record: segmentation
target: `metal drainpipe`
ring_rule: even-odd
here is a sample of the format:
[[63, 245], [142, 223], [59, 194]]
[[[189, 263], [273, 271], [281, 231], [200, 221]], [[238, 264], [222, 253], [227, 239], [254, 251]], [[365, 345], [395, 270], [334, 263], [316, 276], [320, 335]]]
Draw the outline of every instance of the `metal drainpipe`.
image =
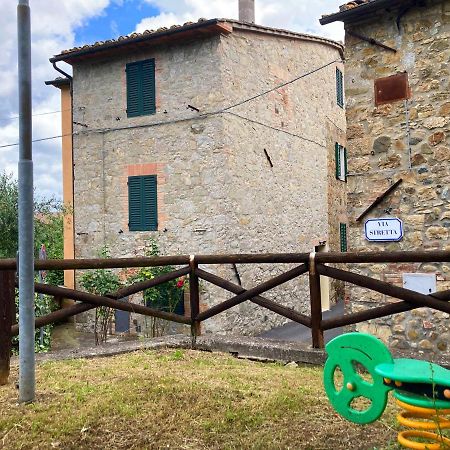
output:
[[63, 75], [67, 78], [72, 82], [73, 78], [73, 77], [58, 67], [57, 68], [56, 62], [53, 62], [52, 64], [55, 70], [62, 74]]
[[406, 123], [406, 138], [407, 142], [408, 158], [408, 168], [411, 172], [412, 168], [412, 157], [411, 142], [411, 138], [410, 117], [410, 112], [408, 99], [405, 100]]
[[19, 151], [18, 176], [19, 198], [18, 202], [19, 216], [19, 354], [19, 402], [28, 403], [35, 400], [35, 358], [34, 337], [35, 333], [34, 324], [35, 319], [34, 302], [34, 210], [33, 187], [32, 135], [32, 95], [31, 72], [31, 48], [30, 9], [28, 0], [19, 0], [17, 9], [18, 47], [19, 110]]
[[[73, 209], [74, 201], [74, 175], [73, 152], [73, 111], [73, 77], [66, 72], [61, 69], [56, 65], [56, 61], [53, 61], [52, 64], [54, 69], [63, 75], [69, 80], [70, 84], [70, 91], [71, 113], [71, 129], [70, 127], [72, 146], [71, 144], [72, 152], [72, 166], [71, 170], [72, 178], [72, 193], [73, 193], [71, 201], [71, 206], [72, 212], [71, 210], [72, 220], [73, 224], [75, 224], [75, 214]], [[75, 243], [75, 236], [73, 236], [73, 243]], [[73, 246], [73, 254], [75, 254], [75, 249]], [[73, 232], [76, 230], [73, 228]]]

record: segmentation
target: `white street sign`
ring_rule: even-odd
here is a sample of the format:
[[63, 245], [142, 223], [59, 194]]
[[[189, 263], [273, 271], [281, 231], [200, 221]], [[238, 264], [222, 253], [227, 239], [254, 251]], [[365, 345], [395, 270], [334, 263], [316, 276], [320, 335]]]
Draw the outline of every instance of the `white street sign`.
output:
[[370, 219], [365, 222], [365, 236], [368, 241], [379, 242], [400, 241], [403, 237], [403, 224], [401, 220], [397, 218], [379, 218], [377, 219]]

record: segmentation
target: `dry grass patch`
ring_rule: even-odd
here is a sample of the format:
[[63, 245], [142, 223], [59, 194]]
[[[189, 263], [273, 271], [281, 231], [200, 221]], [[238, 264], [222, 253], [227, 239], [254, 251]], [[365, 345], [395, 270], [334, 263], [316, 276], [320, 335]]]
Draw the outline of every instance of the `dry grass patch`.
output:
[[11, 384], [0, 388], [0, 448], [9, 449], [153, 449], [160, 448], [183, 449], [344, 449], [379, 449], [396, 448], [393, 413], [388, 411], [378, 423], [367, 426], [354, 425], [338, 417], [329, 405], [322, 386], [322, 368], [306, 366], [296, 368], [239, 360], [227, 355], [180, 350], [145, 351], [108, 358], [49, 362], [39, 365], [37, 371], [37, 403], [30, 405], [17, 405], [17, 392], [14, 385], [18, 372], [13, 371]]

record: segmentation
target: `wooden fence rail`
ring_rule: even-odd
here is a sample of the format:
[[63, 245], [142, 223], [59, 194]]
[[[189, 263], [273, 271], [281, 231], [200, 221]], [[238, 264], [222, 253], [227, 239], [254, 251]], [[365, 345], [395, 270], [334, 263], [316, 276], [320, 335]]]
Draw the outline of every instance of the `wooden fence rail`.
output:
[[[35, 270], [70, 270], [85, 269], [118, 268], [150, 267], [171, 265], [175, 266], [189, 265], [191, 256], [183, 255], [181, 256], [164, 256], [129, 258], [88, 259], [46, 260], [35, 260]], [[450, 251], [407, 251], [403, 252], [348, 252], [344, 253], [334, 252], [316, 254], [315, 261], [320, 264], [333, 263], [365, 263], [438, 262], [450, 262]], [[195, 260], [198, 265], [247, 264], [281, 264], [285, 263], [294, 264], [309, 263], [310, 253], [287, 253], [283, 254], [244, 254], [222, 255], [196, 255]], [[0, 270], [16, 270], [16, 259], [0, 259]]]
[[[64, 270], [169, 266], [184, 266], [153, 279], [137, 283], [104, 296], [100, 296], [76, 290], [39, 283], [35, 284], [35, 292], [78, 301], [73, 305], [36, 318], [35, 327], [41, 327], [101, 306], [137, 313], [191, 326], [193, 340], [200, 332], [200, 323], [248, 300], [258, 305], [311, 329], [313, 348], [324, 348], [323, 332], [327, 330], [387, 316], [421, 307], [427, 307], [450, 314], [450, 290], [427, 295], [422, 294], [361, 275], [326, 265], [337, 264], [450, 262], [450, 251], [416, 252], [327, 253], [308, 253], [175, 256], [139, 258], [84, 259], [76, 260], [35, 260], [35, 270], [60, 269]], [[322, 319], [320, 275], [349, 283], [381, 293], [401, 301], [330, 319]], [[15, 315], [15, 281], [16, 259], [0, 259], [0, 384], [7, 383], [11, 348], [11, 338], [19, 333], [19, 326], [13, 323]], [[186, 275], [189, 275], [190, 307], [190, 318], [138, 304], [119, 301], [125, 297], [138, 293]], [[200, 268], [199, 265], [270, 264], [296, 264], [297, 266], [254, 287], [247, 289]], [[310, 317], [260, 295], [300, 276], [309, 272], [310, 302]], [[200, 279], [234, 294], [234, 296], [204, 311], [200, 311]]]
[[[311, 318], [292, 309], [278, 304], [275, 302], [259, 295], [258, 295], [248, 299], [252, 302], [291, 320], [311, 328]], [[246, 292], [246, 290], [240, 286], [230, 282], [222, 278], [198, 268], [196, 272], [200, 278], [208, 282], [235, 294], [240, 294]]]

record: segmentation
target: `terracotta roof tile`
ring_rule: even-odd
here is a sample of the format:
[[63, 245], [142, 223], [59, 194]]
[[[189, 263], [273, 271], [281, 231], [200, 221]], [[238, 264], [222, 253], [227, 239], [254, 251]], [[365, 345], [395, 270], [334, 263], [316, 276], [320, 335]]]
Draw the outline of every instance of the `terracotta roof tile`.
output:
[[362, 5], [363, 4], [369, 3], [375, 0], [354, 0], [342, 5], [339, 7], [340, 12], [349, 10], [350, 9], [356, 8]]
[[177, 29], [197, 23], [205, 22], [207, 19], [201, 18], [196, 22], [186, 22], [182, 25], [173, 25], [169, 28], [165, 27], [161, 27], [155, 30], [146, 30], [140, 33], [136, 32], [132, 33], [128, 35], [120, 36], [115, 39], [111, 39], [103, 41], [98, 41], [92, 44], [87, 44], [69, 49], [61, 51], [61, 54], [67, 54], [82, 50], [98, 47], [116, 42], [130, 40], [140, 37], [163, 32], [165, 31]]
[[[255, 24], [251, 24], [238, 21], [231, 19], [209, 19], [201, 18], [196, 22], [186, 22], [181, 25], [173, 25], [169, 28], [165, 27], [161, 27], [155, 30], [146, 30], [139, 33], [135, 32], [128, 35], [120, 36], [116, 38], [76, 47], [67, 50], [63, 50], [60, 54], [50, 58], [51, 62], [62, 60], [69, 61], [73, 56], [78, 57], [80, 53], [91, 51], [100, 52], [114, 47], [116, 48], [119, 44], [125, 46], [129, 43], [131, 44], [137, 41], [146, 41], [147, 39], [158, 38], [159, 35], [168, 34], [186, 31], [195, 28], [199, 28], [217, 23], [225, 23], [247, 29], [261, 32], [265, 32], [319, 42], [336, 47], [341, 53], [343, 49], [342, 44], [326, 38], [295, 32], [278, 29]], [[370, 2], [375, 0], [366, 0]]]
[[363, 16], [364, 15], [371, 15], [374, 11], [388, 8], [390, 9], [399, 7], [405, 4], [413, 4], [415, 0], [352, 0], [340, 6], [339, 11], [334, 13], [322, 15], [320, 22], [323, 25], [337, 21], [350, 22]]

